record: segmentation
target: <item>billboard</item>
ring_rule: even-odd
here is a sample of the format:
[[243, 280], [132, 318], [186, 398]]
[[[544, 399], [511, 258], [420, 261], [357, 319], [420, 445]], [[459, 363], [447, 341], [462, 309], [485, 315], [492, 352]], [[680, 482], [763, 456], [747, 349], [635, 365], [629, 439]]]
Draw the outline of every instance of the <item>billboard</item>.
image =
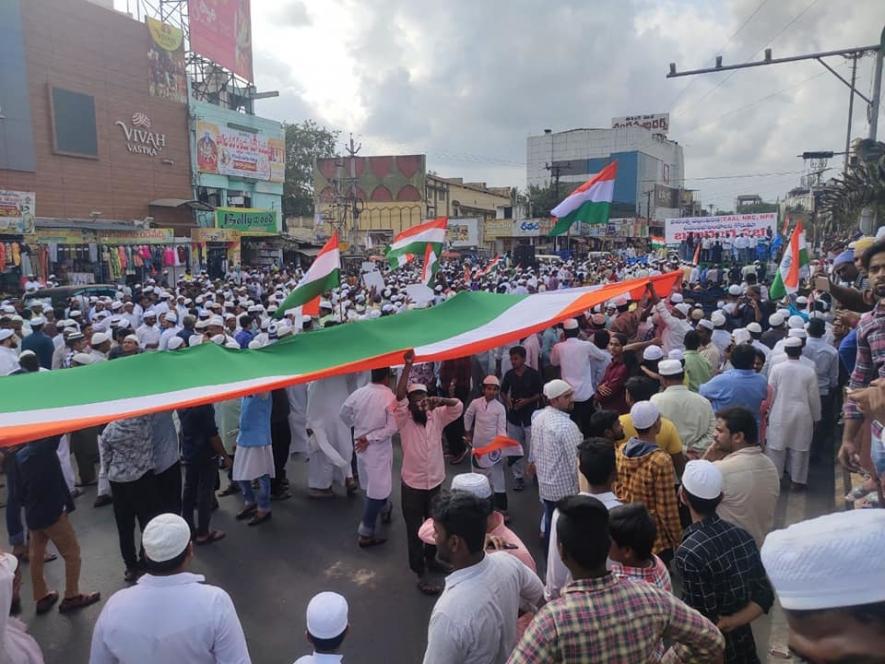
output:
[[248, 81], [253, 82], [251, 22], [250, 13], [250, 0], [188, 0], [188, 15], [190, 48], [200, 55], [227, 69]]
[[448, 222], [446, 241], [450, 243], [452, 247], [475, 247], [479, 245], [479, 219], [475, 218], [460, 218], [456, 219], [450, 218]]
[[666, 135], [669, 128], [669, 113], [660, 114], [642, 115], [614, 117], [611, 124], [612, 128], [637, 127], [642, 127], [654, 132]]
[[0, 232], [20, 234], [27, 233], [35, 233], [35, 193], [6, 190], [0, 190]]
[[665, 220], [665, 240], [667, 244], [677, 244], [687, 239], [690, 232], [695, 237], [754, 237], [763, 239], [775, 235], [777, 219], [777, 213], [761, 213], [718, 216], [676, 218]]
[[198, 119], [196, 125], [197, 171], [206, 173], [249, 178], [279, 183], [284, 182], [285, 172], [285, 142], [281, 131], [278, 136], [272, 137], [250, 131], [246, 131], [206, 120]]
[[146, 25], [150, 39], [147, 53], [149, 93], [153, 96], [185, 104], [187, 100], [187, 86], [183, 37], [183, 33], [180, 28], [164, 23], [151, 17], [146, 17]]

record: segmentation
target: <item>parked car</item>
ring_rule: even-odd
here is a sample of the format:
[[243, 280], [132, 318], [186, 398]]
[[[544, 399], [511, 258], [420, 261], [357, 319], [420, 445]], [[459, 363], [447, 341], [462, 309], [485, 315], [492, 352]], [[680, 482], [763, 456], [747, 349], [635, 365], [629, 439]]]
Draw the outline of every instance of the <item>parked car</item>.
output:
[[104, 296], [114, 297], [117, 291], [117, 287], [111, 284], [87, 284], [85, 285], [73, 285], [42, 289], [24, 296], [24, 305], [27, 307], [35, 301], [43, 302], [44, 307], [59, 308], [65, 308], [71, 298], [75, 298], [82, 310], [88, 309], [89, 298], [93, 296], [99, 297]]

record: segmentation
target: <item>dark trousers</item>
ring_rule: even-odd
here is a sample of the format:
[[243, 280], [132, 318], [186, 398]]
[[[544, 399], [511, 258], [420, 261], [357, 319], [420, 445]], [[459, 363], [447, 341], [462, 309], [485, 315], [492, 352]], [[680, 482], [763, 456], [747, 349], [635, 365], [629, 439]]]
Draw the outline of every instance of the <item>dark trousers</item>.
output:
[[425, 572], [427, 561], [432, 561], [436, 555], [436, 547], [422, 542], [418, 535], [419, 528], [430, 515], [430, 507], [433, 500], [439, 493], [442, 485], [428, 490], [414, 489], [402, 482], [401, 489], [401, 499], [402, 509], [407, 531], [409, 566], [411, 570], [420, 576]]
[[582, 434], [586, 436], [589, 429], [590, 419], [594, 411], [594, 406], [592, 398], [584, 401], [575, 401], [570, 417], [580, 430]]
[[[182, 513], [183, 517], [190, 527], [192, 532], [199, 536], [206, 536], [209, 532], [212, 507], [212, 501], [218, 477], [217, 465], [213, 460], [185, 464], [184, 487], [182, 502]], [[196, 529], [194, 523], [194, 512], [196, 508], [197, 516]]]
[[180, 515], [182, 511], [182, 478], [181, 463], [177, 462], [161, 473], [155, 475], [156, 497], [156, 505], [157, 513], [169, 513]]
[[465, 448], [464, 435], [465, 433], [463, 415], [447, 425], [443, 431], [446, 442], [446, 448], [449, 454], [453, 456], [458, 456], [462, 454]]
[[23, 546], [26, 542], [26, 535], [21, 515], [22, 507], [18, 489], [15, 480], [17, 474], [12, 467], [16, 460], [12, 459], [4, 464], [6, 472], [7, 498], [5, 512], [5, 519], [10, 546]]
[[833, 441], [832, 439], [835, 410], [834, 408], [836, 395], [835, 390], [826, 395], [820, 395], [821, 407], [821, 420], [815, 425], [810, 454], [810, 459], [816, 461], [826, 458], [832, 458], [832, 451]]
[[271, 494], [277, 494], [282, 493], [285, 489], [284, 481], [286, 478], [286, 466], [289, 456], [289, 451], [291, 440], [291, 431], [288, 420], [281, 420], [271, 423], [272, 451], [274, 462], [275, 477], [271, 479]]
[[96, 483], [96, 465], [99, 461], [99, 457], [97, 437], [99, 432], [99, 427], [92, 427], [72, 432], [70, 436], [70, 448], [77, 464], [80, 483], [84, 485]]
[[138, 568], [139, 560], [143, 560], [143, 549], [137, 554], [134, 537], [136, 519], [142, 534], [149, 520], [157, 514], [156, 505], [156, 478], [151, 470], [135, 481], [127, 482], [110, 482], [114, 499], [113, 508], [118, 534], [120, 550], [127, 569]]

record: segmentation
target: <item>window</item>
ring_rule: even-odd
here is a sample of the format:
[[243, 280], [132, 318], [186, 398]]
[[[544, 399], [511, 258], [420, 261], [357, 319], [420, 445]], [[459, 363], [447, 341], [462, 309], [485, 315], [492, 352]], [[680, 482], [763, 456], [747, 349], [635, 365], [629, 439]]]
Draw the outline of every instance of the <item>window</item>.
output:
[[98, 153], [95, 104], [93, 96], [57, 87], [50, 86], [50, 103], [52, 119], [53, 145], [54, 152], [63, 155], [98, 159]]

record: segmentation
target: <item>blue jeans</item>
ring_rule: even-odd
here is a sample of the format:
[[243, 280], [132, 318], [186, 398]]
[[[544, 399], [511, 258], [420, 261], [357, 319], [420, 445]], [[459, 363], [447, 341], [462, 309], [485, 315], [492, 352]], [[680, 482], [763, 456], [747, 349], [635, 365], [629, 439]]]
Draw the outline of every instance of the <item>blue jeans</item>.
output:
[[374, 499], [366, 497], [365, 502], [363, 516], [358, 529], [358, 534], [363, 537], [372, 537], [375, 533], [377, 521], [380, 514], [388, 503], [388, 499]]
[[256, 495], [252, 488], [252, 482], [241, 480], [238, 482], [247, 507], [257, 503], [258, 509], [262, 512], [268, 512], [271, 510], [270, 489], [270, 476], [266, 474], [258, 478], [259, 488], [256, 502]]

